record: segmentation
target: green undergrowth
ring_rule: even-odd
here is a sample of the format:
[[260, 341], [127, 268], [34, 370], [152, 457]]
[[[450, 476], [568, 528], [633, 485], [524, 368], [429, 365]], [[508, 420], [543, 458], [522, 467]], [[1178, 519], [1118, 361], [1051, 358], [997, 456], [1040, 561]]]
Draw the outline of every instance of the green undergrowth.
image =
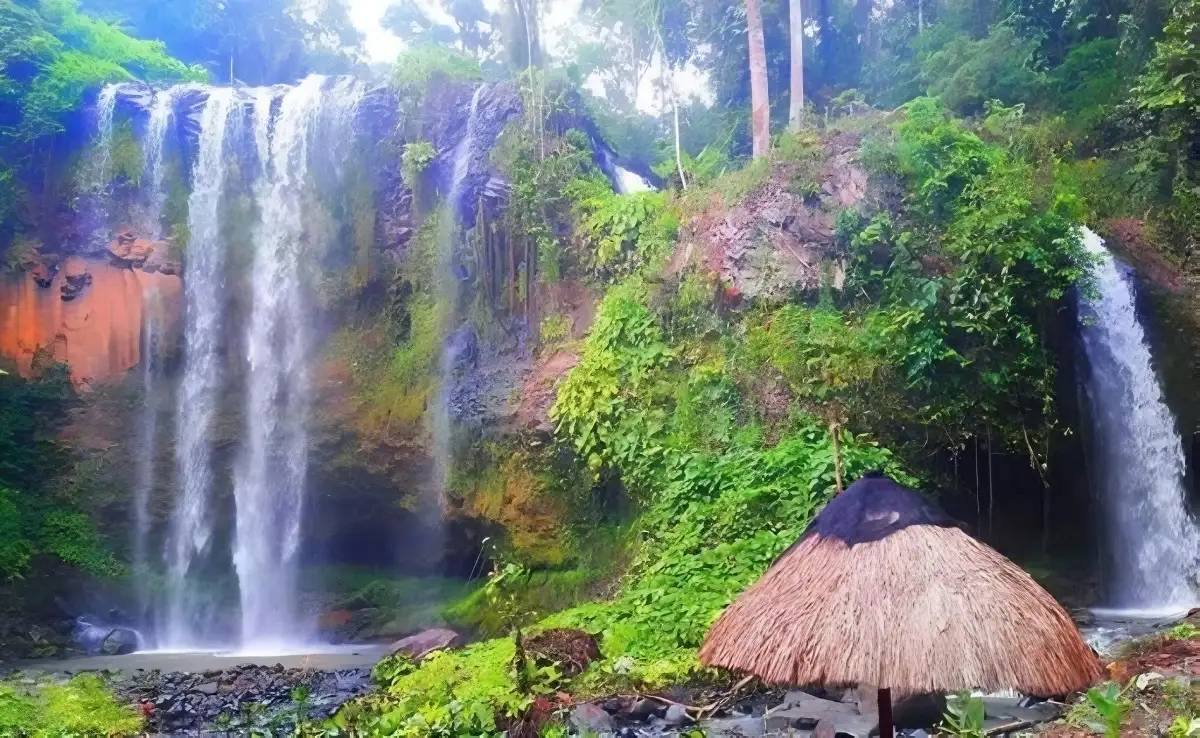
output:
[[14, 676], [0, 682], [0, 735], [16, 738], [63, 738], [68, 736], [93, 737], [135, 735], [143, 729], [143, 718], [132, 709], [117, 703], [100, 677], [92, 674], [81, 674], [66, 682], [37, 681]]

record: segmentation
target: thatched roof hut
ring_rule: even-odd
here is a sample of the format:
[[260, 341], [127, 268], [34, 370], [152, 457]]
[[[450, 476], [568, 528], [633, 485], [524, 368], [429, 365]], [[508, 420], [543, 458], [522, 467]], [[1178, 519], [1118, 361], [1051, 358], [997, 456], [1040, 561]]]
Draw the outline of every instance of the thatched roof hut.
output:
[[726, 610], [710, 630], [699, 656], [703, 663], [754, 674], [767, 683], [793, 686], [869, 684], [904, 695], [976, 689], [1014, 689], [1037, 696], [1063, 695], [1093, 684], [1102, 674], [1102, 667], [1063, 608], [1021, 568], [963, 531], [940, 508], [882, 475], [873, 474], [854, 483], [819, 514], [802, 537]]

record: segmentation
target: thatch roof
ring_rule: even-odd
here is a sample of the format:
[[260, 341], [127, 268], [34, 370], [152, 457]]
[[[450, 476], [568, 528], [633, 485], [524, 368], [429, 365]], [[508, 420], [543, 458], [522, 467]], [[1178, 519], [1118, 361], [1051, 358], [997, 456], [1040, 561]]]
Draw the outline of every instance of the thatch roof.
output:
[[797, 543], [731, 605], [709, 631], [699, 657], [706, 664], [755, 674], [767, 683], [799, 686], [869, 684], [901, 694], [1012, 689], [1039, 696], [1063, 695], [1094, 683], [1103, 674], [1101, 665], [1063, 608], [1022, 569], [953, 525], [954, 521], [922, 497], [877, 474], [860, 480], [828, 504]]

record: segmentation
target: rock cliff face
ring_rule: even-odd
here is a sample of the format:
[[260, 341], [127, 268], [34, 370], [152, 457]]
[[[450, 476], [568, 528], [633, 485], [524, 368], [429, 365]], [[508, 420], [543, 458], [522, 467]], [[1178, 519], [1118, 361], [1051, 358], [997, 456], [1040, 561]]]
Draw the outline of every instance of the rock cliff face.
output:
[[28, 272], [0, 275], [0, 354], [15, 361], [19, 372], [27, 376], [39, 351], [70, 365], [74, 381], [82, 386], [109, 380], [137, 365], [141, 359], [142, 329], [145, 316], [152, 312], [172, 324], [178, 319], [182, 281], [176, 276], [118, 267], [100, 259], [76, 256], [68, 258], [56, 269], [42, 265]]

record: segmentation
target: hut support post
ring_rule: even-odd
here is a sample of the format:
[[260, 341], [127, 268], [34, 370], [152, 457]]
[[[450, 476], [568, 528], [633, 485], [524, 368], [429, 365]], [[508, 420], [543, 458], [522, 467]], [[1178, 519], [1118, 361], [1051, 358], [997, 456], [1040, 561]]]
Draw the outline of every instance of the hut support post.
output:
[[882, 688], [877, 691], [877, 700], [879, 719], [879, 734], [880, 738], [893, 738], [894, 736], [892, 705], [890, 689]]

